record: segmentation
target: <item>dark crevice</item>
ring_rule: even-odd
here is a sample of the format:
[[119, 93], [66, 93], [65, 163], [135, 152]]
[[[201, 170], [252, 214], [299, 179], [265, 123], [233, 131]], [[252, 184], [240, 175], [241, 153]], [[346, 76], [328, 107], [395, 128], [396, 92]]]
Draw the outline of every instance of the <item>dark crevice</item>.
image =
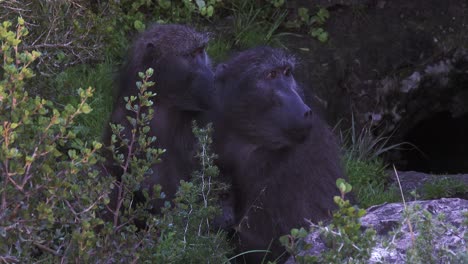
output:
[[401, 152], [401, 159], [405, 164], [402, 169], [418, 171], [427, 173], [442, 174], [468, 173], [468, 113], [454, 119], [449, 111], [437, 113], [426, 119], [418, 123], [408, 132], [404, 138], [404, 142], [410, 142], [418, 148]]

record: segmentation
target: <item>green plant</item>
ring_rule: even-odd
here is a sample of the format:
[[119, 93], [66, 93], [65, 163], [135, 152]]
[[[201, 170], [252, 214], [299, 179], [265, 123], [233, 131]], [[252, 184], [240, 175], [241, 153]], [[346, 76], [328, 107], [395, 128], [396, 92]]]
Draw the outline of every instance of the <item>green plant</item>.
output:
[[397, 149], [405, 145], [414, 146], [409, 143], [405, 142], [389, 145], [391, 136], [385, 136], [384, 131], [374, 136], [374, 131], [372, 128], [372, 124], [366, 124], [359, 132], [355, 130], [357, 126], [354, 119], [354, 115], [352, 115], [351, 126], [348, 130], [340, 133], [340, 137], [342, 144], [345, 148], [348, 158], [356, 160], [373, 160], [377, 159], [390, 150]]
[[327, 229], [322, 229], [321, 234], [324, 238], [325, 242], [332, 250], [326, 252], [322, 255], [323, 261], [319, 262], [336, 263], [343, 263], [344, 261], [359, 262], [367, 261], [369, 259], [372, 247], [375, 245], [375, 238], [376, 232], [372, 229], [361, 230], [360, 218], [367, 212], [363, 209], [359, 209], [352, 206], [349, 201], [344, 199], [346, 193], [349, 193], [352, 189], [350, 184], [346, 183], [343, 179], [337, 179], [337, 186], [342, 196], [335, 196], [334, 201], [338, 206], [338, 211], [334, 212], [332, 221]]
[[295, 28], [306, 27], [308, 30], [308, 34], [317, 39], [321, 42], [326, 42], [329, 37], [328, 33], [324, 30], [322, 26], [323, 26], [330, 15], [326, 8], [319, 8], [315, 15], [309, 15], [309, 9], [302, 7], [298, 9], [298, 19], [288, 21], [286, 25], [291, 28]]
[[233, 45], [242, 48], [248, 48], [260, 45], [272, 44], [276, 44], [278, 41], [275, 34], [277, 30], [285, 20], [287, 14], [287, 10], [282, 8], [276, 8], [269, 5], [261, 5], [254, 1], [242, 0], [232, 1], [231, 13], [232, 12], [234, 16], [234, 36]]
[[311, 248], [310, 244], [306, 243], [305, 239], [309, 233], [305, 229], [301, 227], [300, 229], [295, 228], [291, 229], [290, 234], [281, 236], [279, 239], [280, 243], [284, 246], [287, 252], [292, 255], [296, 263], [310, 263], [315, 260], [313, 257], [300, 255], [300, 253]]
[[[0, 255], [2, 259], [14, 262], [34, 262], [35, 259], [58, 260], [67, 252], [71, 258], [81, 259], [85, 255], [83, 249], [92, 244], [95, 239], [92, 228], [103, 223], [96, 215], [98, 208], [106, 202], [108, 195], [106, 189], [111, 180], [101, 179], [92, 167], [99, 160], [95, 153], [102, 145], [97, 142], [87, 143], [76, 139], [73, 127], [76, 117], [90, 112], [91, 108], [86, 102], [92, 95], [93, 89], [78, 90], [80, 99], [78, 104], [59, 108], [51, 102], [39, 97], [30, 97], [25, 87], [26, 81], [34, 76], [30, 66], [40, 55], [37, 51], [19, 51], [18, 47], [22, 37], [28, 34], [24, 20], [19, 17], [16, 31], [9, 31], [12, 23], [6, 20], [0, 27], [0, 36], [3, 60], [0, 88], [0, 118], [2, 122], [0, 129], [1, 136], [0, 165], [1, 202], [0, 219]], [[62, 150], [70, 144], [74, 146], [63, 154]]]
[[89, 99], [89, 105], [92, 107], [93, 111], [84, 117], [79, 116], [76, 121], [77, 136], [83, 139], [93, 139], [98, 140], [102, 137], [103, 124], [108, 122], [108, 119], [113, 106], [114, 88], [113, 72], [115, 71], [115, 66], [110, 62], [106, 62], [94, 65], [80, 65], [69, 67], [46, 82], [46, 86], [51, 88], [40, 93], [44, 96], [48, 96], [52, 100], [58, 104], [74, 104], [78, 103], [78, 99], [75, 95], [74, 91], [75, 87], [85, 87], [90, 86], [94, 88], [94, 92], [93, 97]]
[[105, 225], [110, 235], [105, 241], [120, 241], [122, 251], [126, 252], [134, 246], [115, 237], [123, 230], [132, 235], [135, 231], [134, 221], [145, 221], [147, 227], [138, 233], [136, 238], [139, 252], [124, 256], [130, 259], [138, 259], [159, 263], [183, 263], [192, 261], [196, 263], [209, 259], [216, 263], [226, 261], [226, 253], [230, 250], [224, 233], [218, 230], [212, 230], [210, 224], [215, 216], [220, 213], [217, 201], [218, 193], [224, 190], [225, 186], [217, 181], [218, 169], [212, 164], [216, 156], [210, 151], [212, 126], [203, 129], [198, 128], [195, 123], [193, 131], [198, 141], [199, 147], [196, 156], [201, 165], [199, 170], [194, 172], [189, 182], [181, 181], [179, 189], [172, 203], [166, 202], [161, 216], [150, 215], [147, 211], [151, 209], [152, 200], [164, 198], [164, 192], [159, 185], [154, 186], [152, 197], [147, 191], [143, 191], [146, 202], [133, 206], [133, 193], [139, 190], [146, 174], [165, 151], [152, 147], [156, 138], [146, 136], [150, 129], [150, 122], [153, 117], [154, 110], [151, 98], [156, 95], [147, 89], [155, 84], [149, 80], [153, 73], [153, 69], [149, 69], [144, 73], [138, 73], [143, 82], [137, 82], [139, 94], [125, 99], [127, 108], [134, 114], [127, 118], [132, 126], [130, 136], [124, 137], [123, 132], [125, 128], [118, 124], [111, 125], [114, 135], [112, 139], [111, 150], [114, 154], [114, 160], [118, 162], [123, 171], [121, 181], [114, 182], [116, 195], [116, 207], [110, 209], [114, 223]]
[[[408, 233], [402, 228], [407, 224], [411, 237], [411, 243], [406, 252], [406, 261], [409, 263], [464, 263], [463, 260], [467, 256], [463, 249], [465, 247], [464, 243], [454, 243], [448, 249], [447, 245], [434, 246], [437, 239], [449, 233], [453, 233], [456, 229], [452, 225], [447, 223], [445, 215], [439, 214], [434, 216], [428, 211], [423, 209], [419, 204], [406, 206], [402, 216], [401, 225], [391, 232], [391, 237], [387, 239], [384, 243], [392, 247], [394, 246], [392, 237], [403, 235]], [[461, 252], [456, 254], [453, 252]], [[458, 236], [461, 238], [461, 234]]]
[[211, 141], [212, 126], [209, 125], [205, 128], [199, 128], [194, 122], [193, 131], [198, 140], [199, 147], [196, 156], [200, 162], [201, 166], [199, 170], [193, 173], [191, 182], [187, 182], [181, 181], [181, 185], [174, 200], [174, 207], [165, 207], [163, 222], [164, 226], [157, 249], [152, 254], [156, 263], [202, 263], [208, 261], [215, 263], [223, 263], [227, 262], [227, 254], [230, 250], [225, 233], [218, 230], [212, 230], [210, 224], [216, 215], [221, 213], [218, 203], [218, 194], [228, 187], [217, 180], [219, 172], [217, 167], [213, 163], [216, 156], [211, 151]]
[[[97, 153], [101, 146], [98, 142], [89, 143], [76, 137], [76, 118], [81, 114], [91, 113], [91, 108], [87, 102], [94, 89], [78, 90], [80, 99], [76, 105], [69, 104], [61, 106], [40, 97], [31, 98], [26, 90], [27, 80], [35, 76], [29, 67], [39, 55], [39, 52], [18, 51], [21, 38], [28, 32], [21, 17], [15, 31], [10, 30], [11, 22], [4, 22], [0, 27], [0, 37], [3, 61], [0, 86], [0, 118], [3, 122], [0, 127], [0, 209], [0, 260], [8, 262], [82, 262], [86, 263], [105, 262], [156, 262], [167, 263], [212, 260], [216, 262], [224, 262], [229, 249], [223, 232], [211, 229], [209, 222], [219, 211], [217, 204], [217, 190], [226, 187], [217, 183], [215, 177], [219, 172], [212, 162], [215, 157], [210, 151], [210, 129], [194, 129], [200, 143], [197, 157], [201, 163], [201, 167], [193, 176], [191, 182], [183, 182], [172, 204], [168, 202], [162, 215], [149, 214], [152, 199], [160, 199], [163, 190], [155, 185], [153, 197], [145, 192], [146, 202], [134, 205], [133, 191], [139, 190], [144, 177], [152, 164], [157, 161], [163, 150], [154, 148], [155, 138], [146, 136], [154, 109], [151, 99], [154, 95], [146, 89], [155, 84], [147, 80], [153, 73], [151, 69], [139, 74], [143, 81], [137, 83], [138, 95], [126, 98], [126, 106], [129, 111], [128, 120], [133, 125], [126, 137], [122, 135], [123, 127], [117, 124], [112, 125], [114, 134], [112, 141], [115, 161], [121, 166], [124, 175], [118, 180], [113, 177], [105, 177]], [[109, 206], [111, 186], [117, 195], [112, 201], [116, 206]], [[134, 224], [136, 220], [144, 222], [144, 228], [138, 229]]]
[[427, 182], [423, 185], [421, 193], [423, 199], [432, 199], [445, 198], [465, 196], [465, 198], [468, 194], [468, 185], [463, 182], [448, 178], [448, 177], [441, 176], [434, 181]]
[[28, 0], [23, 1], [14, 0], [10, 1], [0, 1], [0, 18], [12, 20], [19, 16], [32, 23], [26, 25], [31, 26], [33, 25], [35, 30], [30, 32], [27, 36], [22, 36], [26, 44], [22, 45], [20, 49], [29, 51], [36, 50], [41, 50], [42, 56], [38, 58], [39, 62], [36, 66], [41, 74], [48, 75], [60, 72], [66, 67], [83, 63], [89, 63], [99, 61], [103, 59], [104, 44], [103, 40], [108, 39], [108, 33], [114, 33], [108, 30], [108, 21], [109, 17], [104, 16], [100, 16], [92, 12], [88, 2], [81, 0], [53, 1], [43, 0], [34, 1]]
[[232, 43], [229, 41], [225, 40], [222, 38], [217, 38], [215, 39], [210, 41], [207, 48], [207, 52], [212, 59], [216, 62], [220, 62], [227, 59], [227, 58], [232, 47]]
[[347, 131], [340, 133], [342, 142], [344, 155], [343, 159], [345, 167], [346, 175], [348, 175], [350, 183], [354, 186], [356, 197], [360, 205], [364, 208], [386, 202], [394, 202], [399, 201], [397, 190], [395, 187], [391, 187], [389, 183], [390, 182], [389, 175], [385, 172], [386, 166], [381, 160], [381, 156], [388, 151], [398, 148], [406, 143], [389, 145], [390, 137], [382, 134], [374, 135], [370, 126], [365, 126], [358, 134], [353, 115], [352, 119], [351, 128]]
[[280, 242], [293, 257], [297, 263], [359, 263], [367, 261], [369, 259], [372, 247], [375, 245], [375, 232], [372, 228], [362, 232], [359, 220], [367, 211], [352, 206], [348, 200], [345, 200], [345, 195], [351, 191], [352, 187], [342, 179], [337, 179], [336, 184], [342, 196], [334, 196], [334, 201], [338, 206], [338, 210], [333, 213], [333, 218], [330, 224], [325, 226], [321, 223], [317, 224], [311, 223], [310, 233], [318, 231], [329, 249], [320, 255], [315, 256], [299, 254], [304, 250], [311, 246], [306, 244], [304, 240], [307, 234], [303, 229], [293, 229], [290, 235], [282, 236]]
[[285, 1], [286, 0], [267, 0], [267, 2], [268, 2], [275, 7], [278, 8], [284, 5]]
[[395, 202], [400, 201], [397, 188], [389, 185], [389, 175], [385, 170], [386, 166], [380, 159], [370, 160], [357, 160], [350, 158], [345, 155], [345, 172], [349, 179], [349, 181], [354, 187], [354, 194], [360, 206], [364, 208], [367, 208], [373, 205], [382, 204], [386, 202]]

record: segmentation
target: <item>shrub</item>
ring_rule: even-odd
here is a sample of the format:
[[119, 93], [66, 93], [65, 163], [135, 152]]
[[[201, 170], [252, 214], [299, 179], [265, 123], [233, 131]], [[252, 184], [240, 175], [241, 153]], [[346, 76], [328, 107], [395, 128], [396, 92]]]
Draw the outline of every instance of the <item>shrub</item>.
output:
[[108, 198], [106, 190], [111, 180], [100, 178], [92, 167], [99, 160], [95, 154], [102, 145], [97, 142], [87, 143], [76, 139], [73, 125], [77, 116], [88, 113], [92, 110], [86, 102], [92, 95], [92, 88], [78, 90], [80, 101], [77, 105], [67, 105], [60, 109], [51, 102], [37, 96], [32, 99], [25, 88], [25, 81], [34, 76], [29, 66], [40, 56], [39, 52], [17, 51], [22, 37], [28, 34], [24, 20], [19, 17], [16, 31], [10, 31], [11, 22], [4, 22], [0, 27], [0, 38], [2, 43], [3, 63], [3, 73], [0, 85], [0, 119], [3, 123], [0, 129], [1, 136], [0, 167], [1, 179], [0, 254], [11, 261], [24, 260], [31, 261], [36, 258], [49, 259], [66, 255], [79, 257], [96, 239], [92, 228], [103, 223], [96, 215], [97, 208]]
[[[215, 262], [223, 262], [229, 249], [223, 232], [211, 229], [210, 222], [219, 211], [217, 204], [217, 192], [222, 186], [215, 181], [219, 170], [213, 165], [214, 156], [210, 151], [210, 128], [195, 128], [194, 132], [199, 140], [199, 151], [197, 156], [202, 165], [190, 182], [183, 182], [172, 204], [168, 202], [161, 215], [151, 215], [148, 211], [151, 199], [160, 199], [163, 190], [155, 185], [155, 195], [151, 197], [146, 193], [147, 202], [133, 206], [133, 191], [137, 190], [151, 165], [163, 154], [163, 150], [151, 147], [156, 139], [146, 136], [154, 109], [151, 99], [154, 95], [146, 89], [155, 84], [147, 80], [152, 73], [152, 69], [140, 74], [142, 81], [137, 83], [138, 96], [126, 98], [128, 108], [131, 112], [127, 119], [134, 125], [130, 139], [125, 139], [121, 134], [122, 126], [113, 124], [113, 140], [123, 148], [114, 149], [115, 160], [121, 164], [124, 171], [121, 181], [117, 181], [112, 177], [104, 177], [100, 169], [101, 159], [97, 153], [102, 143], [83, 141], [76, 137], [76, 117], [92, 111], [87, 102], [93, 92], [92, 88], [78, 90], [79, 103], [60, 106], [38, 96], [31, 98], [25, 88], [26, 80], [34, 76], [30, 67], [40, 54], [36, 52], [22, 51], [18, 48], [22, 37], [28, 33], [23, 19], [19, 18], [16, 30], [10, 31], [12, 23], [4, 22], [0, 27], [3, 60], [0, 93], [1, 146], [0, 157], [0, 260], [8, 262], [83, 262], [88, 263], [131, 262], [140, 261], [144, 262], [173, 263], [211, 259]], [[116, 200], [118, 207], [114, 212], [108, 208], [111, 187], [120, 194]], [[112, 221], [104, 221], [99, 217], [110, 211]], [[134, 225], [135, 220], [144, 221], [144, 228], [139, 229]]]
[[302, 228], [298, 230], [293, 228], [290, 235], [282, 236], [279, 241], [285, 246], [287, 251], [291, 254], [297, 263], [363, 263], [370, 258], [371, 250], [376, 243], [375, 236], [376, 233], [374, 229], [361, 230], [360, 219], [367, 211], [352, 206], [348, 200], [345, 200], [345, 195], [351, 191], [351, 185], [347, 183], [342, 179], [337, 179], [336, 184], [342, 196], [334, 196], [334, 201], [338, 206], [338, 210], [333, 213], [333, 217], [331, 221], [328, 225], [310, 223], [311, 227], [310, 232], [318, 231], [323, 239], [329, 250], [328, 250], [317, 256], [303, 255], [303, 250], [310, 248], [311, 245], [306, 243], [305, 239], [308, 233]]

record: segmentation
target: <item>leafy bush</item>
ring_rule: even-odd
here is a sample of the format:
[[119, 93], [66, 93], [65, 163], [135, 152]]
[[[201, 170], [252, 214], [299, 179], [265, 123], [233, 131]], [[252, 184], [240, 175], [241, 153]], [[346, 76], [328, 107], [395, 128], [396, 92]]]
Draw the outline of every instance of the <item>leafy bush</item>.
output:
[[311, 247], [311, 245], [306, 243], [305, 239], [308, 233], [303, 228], [299, 229], [293, 229], [290, 235], [282, 236], [280, 242], [293, 257], [297, 263], [362, 263], [369, 259], [372, 247], [375, 245], [375, 231], [371, 229], [364, 231], [361, 230], [360, 219], [367, 211], [352, 206], [348, 200], [345, 200], [345, 195], [351, 191], [352, 187], [342, 179], [337, 179], [336, 184], [342, 196], [334, 196], [334, 201], [338, 206], [338, 210], [333, 213], [332, 222], [325, 226], [323, 223], [315, 224], [310, 222], [311, 227], [310, 232], [319, 231], [322, 238], [329, 249], [318, 256], [302, 255], [303, 251]]
[[[402, 254], [394, 241], [399, 237], [410, 234], [411, 242], [406, 250], [405, 258], [407, 263], [465, 263], [468, 257], [464, 250], [468, 235], [457, 233], [457, 229], [446, 221], [445, 215], [441, 214], [434, 216], [428, 211], [421, 208], [418, 204], [406, 206], [401, 216], [400, 224], [393, 229], [389, 234], [376, 236], [376, 232], [371, 228], [362, 231], [360, 219], [367, 211], [351, 206], [350, 202], [344, 199], [344, 195], [351, 191], [351, 185], [338, 178], [337, 185], [342, 195], [333, 198], [339, 209], [334, 213], [332, 221], [326, 225], [310, 223], [310, 232], [314, 232], [319, 234], [326, 247], [323, 251], [321, 247], [314, 248], [313, 255], [307, 255], [307, 250], [314, 246], [307, 243], [308, 233], [304, 228], [298, 229], [292, 229], [290, 234], [281, 237], [280, 241], [297, 263], [368, 263], [371, 256], [373, 257], [372, 262], [387, 263], [384, 259], [377, 259], [382, 255], [378, 250], [373, 251], [374, 247], [384, 248], [388, 256], [395, 254]], [[435, 240], [448, 234], [452, 234], [465, 241], [457, 241], [452, 245], [443, 245], [435, 246]], [[468, 226], [468, 213], [465, 213], [465, 219], [463, 225]], [[402, 241], [407, 240], [403, 237]]]
[[[110, 183], [110, 179], [102, 179], [92, 167], [99, 160], [95, 154], [101, 146], [99, 142], [86, 143], [76, 139], [73, 127], [76, 117], [81, 114], [87, 114], [92, 110], [86, 102], [92, 95], [92, 88], [78, 90], [80, 101], [77, 105], [67, 105], [59, 110], [52, 102], [39, 97], [31, 98], [25, 88], [25, 81], [35, 76], [29, 67], [39, 56], [39, 52], [17, 51], [22, 37], [28, 34], [24, 20], [19, 17], [16, 31], [10, 31], [11, 22], [4, 22], [0, 27], [0, 37], [2, 44], [3, 62], [3, 72], [0, 88], [0, 118], [2, 122], [0, 144], [1, 199], [0, 230], [1, 235], [0, 250], [2, 256], [10, 261], [40, 259], [49, 259], [67, 254], [71, 257], [82, 257], [85, 251], [96, 240], [92, 229], [103, 222], [95, 216], [99, 205], [104, 203], [108, 196], [106, 190]], [[69, 148], [67, 152], [62, 152], [64, 148]]]
[[[42, 51], [42, 56], [38, 58], [39, 62], [36, 66], [41, 74], [48, 75], [60, 72], [66, 67], [79, 64], [101, 61], [103, 59], [104, 43], [109, 41], [109, 34], [114, 32], [108, 28], [108, 17], [99, 15], [93, 12], [89, 5], [90, 1], [80, 0], [52, 1], [44, 0], [12, 0], [8, 1], [0, 1], [0, 18], [3, 20], [12, 20], [19, 16], [28, 21], [27, 27], [36, 29], [27, 36], [23, 36], [24, 44], [20, 49], [29, 51], [38, 50]], [[121, 37], [118, 42], [125, 41]]]
[[69, 67], [46, 82], [47, 91], [42, 91], [40, 95], [49, 97], [58, 104], [68, 103], [71, 104], [76, 104], [80, 101], [76, 96], [76, 87], [81, 87], [92, 86], [94, 89], [93, 97], [89, 98], [88, 102], [93, 111], [85, 116], [78, 116], [76, 122], [77, 137], [84, 139], [88, 139], [101, 140], [103, 129], [103, 123], [108, 121], [114, 102], [114, 82], [113, 77], [116, 67], [109, 62], [105, 62], [94, 65], [78, 65]]
[[309, 15], [309, 9], [302, 7], [298, 9], [298, 18], [287, 22], [286, 25], [291, 28], [299, 28], [304, 27], [308, 29], [308, 34], [317, 39], [321, 42], [326, 42], [329, 37], [328, 33], [322, 27], [330, 15], [327, 9], [323, 8], [319, 8], [315, 15]]
[[[155, 185], [155, 195], [151, 197], [146, 193], [147, 202], [134, 206], [133, 191], [137, 190], [151, 165], [163, 154], [163, 150], [150, 147], [156, 139], [147, 137], [148, 123], [153, 114], [151, 97], [155, 96], [146, 89], [155, 83], [147, 81], [153, 70], [140, 74], [142, 81], [137, 84], [139, 92], [138, 96], [126, 98], [128, 108], [132, 112], [127, 118], [134, 126], [130, 138], [125, 138], [121, 135], [122, 127], [117, 124], [113, 125], [114, 131], [113, 142], [127, 148], [114, 149], [115, 158], [122, 166], [124, 173], [120, 181], [104, 176], [100, 165], [101, 159], [97, 153], [101, 146], [99, 142], [88, 143], [76, 137], [76, 122], [78, 115], [90, 113], [92, 109], [87, 102], [94, 89], [78, 90], [80, 101], [75, 105], [60, 106], [38, 96], [31, 98], [26, 90], [26, 80], [35, 76], [29, 66], [41, 55], [37, 52], [19, 51], [20, 39], [28, 33], [24, 20], [20, 18], [15, 32], [10, 30], [11, 22], [4, 22], [0, 27], [3, 62], [0, 86], [0, 118], [2, 122], [0, 144], [0, 260], [8, 262], [83, 262], [87, 263], [132, 262], [183, 263], [191, 261], [198, 262], [209, 258], [215, 262], [224, 262], [229, 249], [223, 232], [212, 229], [209, 224], [219, 210], [217, 206], [217, 191], [223, 187], [216, 182], [218, 171], [213, 164], [214, 155], [210, 151], [210, 128], [194, 130], [199, 141], [199, 150], [197, 157], [202, 165], [190, 182], [183, 182], [172, 204], [168, 202], [161, 215], [153, 215], [148, 212], [151, 200], [161, 198], [162, 189]], [[109, 205], [111, 189], [119, 194], [113, 202], [119, 206], [113, 210]], [[135, 225], [135, 220], [144, 221], [144, 228], [138, 229]], [[106, 222], [100, 218], [110, 216], [111, 220]]]

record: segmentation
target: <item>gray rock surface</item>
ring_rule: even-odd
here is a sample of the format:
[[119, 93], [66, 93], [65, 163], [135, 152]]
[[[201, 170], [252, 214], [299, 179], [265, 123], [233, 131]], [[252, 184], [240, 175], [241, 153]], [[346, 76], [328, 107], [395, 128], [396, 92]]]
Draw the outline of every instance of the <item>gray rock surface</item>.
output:
[[[406, 263], [431, 259], [438, 263], [468, 263], [467, 247], [468, 233], [468, 200], [453, 198], [448, 199], [444, 198], [436, 200], [407, 202], [406, 206], [411, 213], [409, 217], [404, 213], [405, 205], [401, 203], [384, 204], [367, 208], [367, 214], [361, 218], [362, 228], [373, 228], [377, 233], [376, 245], [372, 250], [372, 255], [368, 263]], [[314, 246], [305, 254], [317, 255], [327, 249], [317, 232], [313, 232], [307, 238], [307, 242]], [[427, 250], [421, 254], [423, 258], [418, 260], [408, 254], [417, 247], [425, 247]], [[422, 243], [417, 241], [423, 238], [427, 239]], [[287, 263], [295, 263], [291, 257]], [[431, 232], [426, 231], [430, 225]]]
[[[440, 183], [441, 181], [445, 181], [448, 183], [453, 182], [457, 182], [465, 188], [464, 193], [454, 193], [452, 197], [462, 198], [467, 199], [468, 193], [468, 174], [454, 174], [440, 175], [428, 174], [420, 172], [412, 171], [397, 171], [398, 175], [401, 185], [401, 186], [406, 198], [409, 199], [413, 198], [410, 193], [415, 190], [418, 195], [420, 195], [423, 197], [428, 196], [427, 192], [424, 188], [425, 185], [435, 183]], [[397, 180], [393, 171], [389, 171], [390, 178], [393, 182], [393, 184], [397, 185]], [[446, 191], [449, 192], [448, 187]]]

